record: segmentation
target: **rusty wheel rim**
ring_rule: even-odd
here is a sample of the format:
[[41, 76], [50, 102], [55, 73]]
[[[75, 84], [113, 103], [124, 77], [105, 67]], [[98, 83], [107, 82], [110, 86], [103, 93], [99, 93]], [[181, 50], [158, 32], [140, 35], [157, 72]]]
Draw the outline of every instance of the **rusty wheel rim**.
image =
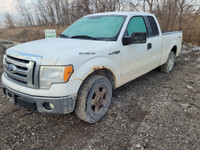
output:
[[103, 110], [106, 104], [107, 100], [108, 95], [107, 97], [108, 92], [106, 88], [102, 86], [101, 86], [97, 87], [97, 88], [92, 97], [91, 108], [94, 113], [97, 114]]

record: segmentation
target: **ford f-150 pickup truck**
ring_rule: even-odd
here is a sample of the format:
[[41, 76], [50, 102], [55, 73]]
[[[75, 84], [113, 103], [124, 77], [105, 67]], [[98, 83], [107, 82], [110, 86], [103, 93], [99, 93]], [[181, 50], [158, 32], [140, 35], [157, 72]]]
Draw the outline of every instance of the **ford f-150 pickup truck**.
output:
[[182, 32], [170, 32], [162, 33], [158, 22], [154, 14], [134, 12], [109, 12], [89, 15], [82, 18], [77, 21], [64, 31], [58, 38], [52, 39], [46, 39], [34, 41], [18, 45], [7, 50], [4, 57], [4, 72], [2, 76], [2, 87], [7, 98], [11, 102], [16, 105], [27, 108], [28, 110], [37, 111], [43, 113], [47, 113], [66, 114], [74, 111], [80, 119], [90, 123], [95, 123], [104, 117], [108, 110], [111, 103], [112, 95], [112, 90], [125, 84], [158, 67], [160, 67], [161, 72], [166, 73], [172, 72], [175, 62], [175, 57], [180, 54], [182, 43]]

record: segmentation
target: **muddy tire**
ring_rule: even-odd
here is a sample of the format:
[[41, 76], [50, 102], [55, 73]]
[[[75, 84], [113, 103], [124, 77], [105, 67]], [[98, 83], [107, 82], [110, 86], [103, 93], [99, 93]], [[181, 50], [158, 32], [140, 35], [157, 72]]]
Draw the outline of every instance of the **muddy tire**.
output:
[[160, 71], [164, 73], [171, 73], [173, 71], [175, 63], [175, 55], [173, 51], [171, 51], [169, 55], [168, 59], [166, 63], [160, 67]]
[[108, 110], [111, 103], [112, 93], [112, 87], [110, 81], [106, 78], [102, 76], [98, 75], [95, 75], [91, 76], [85, 80], [78, 93], [77, 100], [77, 102], [75, 110], [76, 115], [81, 119], [89, 123], [95, 123], [104, 117]]

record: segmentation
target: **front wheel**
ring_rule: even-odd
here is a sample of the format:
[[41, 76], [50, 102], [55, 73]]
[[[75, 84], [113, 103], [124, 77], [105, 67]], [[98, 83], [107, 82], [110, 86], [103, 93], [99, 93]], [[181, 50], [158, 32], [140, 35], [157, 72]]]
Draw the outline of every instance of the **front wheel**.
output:
[[171, 51], [169, 55], [168, 59], [166, 63], [160, 67], [160, 71], [164, 73], [171, 73], [173, 71], [175, 64], [175, 55], [173, 51]]
[[98, 75], [93, 75], [86, 79], [80, 89], [78, 95], [77, 100], [77, 104], [75, 110], [75, 112], [79, 118], [89, 123], [95, 123], [104, 117], [108, 110], [111, 103], [112, 93], [112, 87], [109, 80], [106, 78], [102, 76]]

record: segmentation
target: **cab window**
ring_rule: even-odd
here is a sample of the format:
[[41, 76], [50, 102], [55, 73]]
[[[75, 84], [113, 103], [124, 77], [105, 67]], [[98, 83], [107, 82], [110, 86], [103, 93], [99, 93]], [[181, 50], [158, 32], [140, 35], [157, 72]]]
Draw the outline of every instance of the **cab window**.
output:
[[131, 18], [127, 27], [127, 29], [125, 35], [127, 36], [131, 36], [133, 32], [134, 33], [140, 32], [147, 33], [147, 31], [145, 23], [143, 17], [137, 16], [139, 17], [135, 17]]
[[159, 34], [158, 27], [156, 23], [154, 18], [151, 16], [147, 16], [151, 29], [150, 34], [151, 38], [153, 36], [158, 36]]

